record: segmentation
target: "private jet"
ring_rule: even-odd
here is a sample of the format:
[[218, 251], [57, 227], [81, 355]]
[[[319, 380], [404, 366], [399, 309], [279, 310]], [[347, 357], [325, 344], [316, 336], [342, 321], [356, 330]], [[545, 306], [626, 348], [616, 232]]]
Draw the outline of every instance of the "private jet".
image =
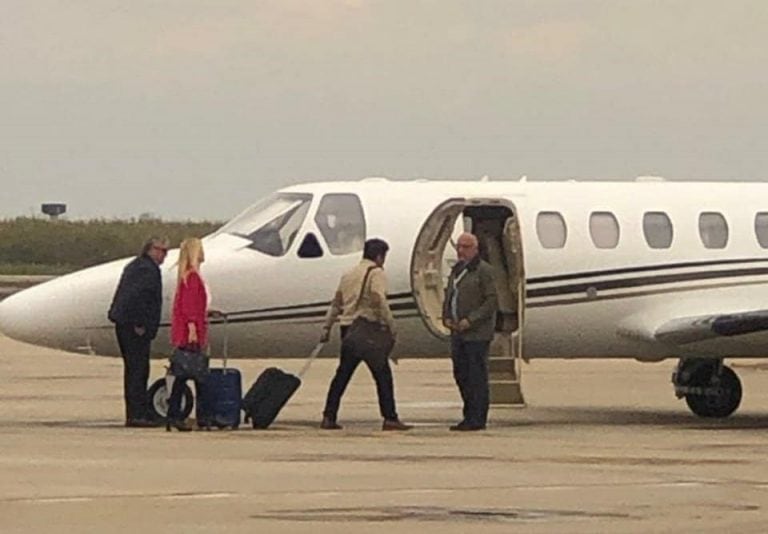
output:
[[[768, 185], [756, 183], [671, 182], [657, 177], [641, 177], [631, 182], [537, 182], [482, 179], [478, 181], [393, 181], [382, 178], [295, 185], [262, 200], [204, 239], [207, 260], [202, 270], [213, 295], [212, 307], [227, 312], [228, 351], [231, 358], [296, 357], [308, 353], [320, 337], [320, 326], [341, 273], [359, 260], [365, 238], [381, 237], [392, 245], [386, 266], [398, 332], [398, 354], [405, 357], [446, 357], [448, 335], [441, 318], [443, 291], [454, 256], [452, 243], [463, 230], [478, 235], [482, 254], [495, 270], [500, 307], [492, 353], [492, 403], [520, 403], [520, 362], [538, 358], [630, 358], [645, 362], [679, 359], [672, 381], [677, 398], [684, 398], [692, 412], [703, 417], [726, 417], [738, 408], [742, 395], [741, 382], [723, 358], [764, 357], [768, 330]], [[14, 295], [0, 303], [0, 330], [9, 337], [32, 344], [88, 354], [118, 356], [114, 331], [105, 314], [127, 259], [71, 273]], [[165, 303], [162, 327], [154, 346], [159, 358], [169, 353], [168, 315], [174, 286], [176, 252], [171, 251], [162, 267]], [[212, 325], [212, 347], [224, 342], [224, 324]], [[337, 340], [325, 347], [324, 355], [336, 354]], [[153, 386], [153, 395], [159, 395], [160, 381]]]

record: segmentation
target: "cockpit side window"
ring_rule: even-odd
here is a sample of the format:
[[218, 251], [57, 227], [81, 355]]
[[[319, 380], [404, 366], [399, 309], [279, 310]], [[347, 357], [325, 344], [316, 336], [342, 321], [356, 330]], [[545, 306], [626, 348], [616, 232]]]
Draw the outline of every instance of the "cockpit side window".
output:
[[313, 196], [306, 194], [291, 194], [281, 193], [268, 198], [252, 207], [223, 227], [220, 231], [241, 237], [251, 241], [250, 248], [272, 256], [281, 256], [287, 253], [296, 237], [307, 215]]
[[327, 194], [322, 199], [315, 217], [315, 221], [326, 242], [331, 253], [335, 255], [344, 255], [362, 251], [366, 237], [366, 223], [362, 206], [358, 197], [353, 194]]

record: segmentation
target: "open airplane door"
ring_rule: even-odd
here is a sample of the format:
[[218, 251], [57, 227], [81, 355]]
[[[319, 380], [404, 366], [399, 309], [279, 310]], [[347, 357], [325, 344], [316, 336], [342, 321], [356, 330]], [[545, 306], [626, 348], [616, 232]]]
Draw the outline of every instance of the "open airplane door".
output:
[[411, 268], [411, 282], [413, 294], [420, 314], [428, 330], [435, 336], [447, 340], [450, 334], [442, 320], [444, 293], [451, 267], [455, 261], [454, 241], [462, 231], [472, 232], [479, 238], [481, 256], [493, 267], [499, 302], [496, 333], [491, 349], [489, 364], [491, 387], [491, 404], [496, 405], [524, 405], [521, 387], [522, 329], [525, 306], [525, 280], [522, 243], [517, 214], [514, 204], [505, 199], [475, 199], [455, 198], [447, 201], [438, 206], [426, 220], [417, 237], [412, 255]]

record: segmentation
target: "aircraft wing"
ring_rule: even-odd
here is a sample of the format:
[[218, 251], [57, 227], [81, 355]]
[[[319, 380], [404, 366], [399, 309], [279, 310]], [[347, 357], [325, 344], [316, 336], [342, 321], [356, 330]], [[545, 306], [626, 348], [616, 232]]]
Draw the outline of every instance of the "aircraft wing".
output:
[[768, 309], [736, 313], [729, 313], [688, 317], [673, 319], [658, 326], [654, 333], [655, 340], [680, 345], [724, 336], [729, 337], [768, 330]]
[[725, 337], [731, 337], [763, 331], [768, 331], [768, 309], [747, 311], [739, 311], [675, 317], [646, 317], [641, 324], [627, 325], [620, 329], [620, 334], [637, 339], [641, 339], [669, 344], [682, 345]]

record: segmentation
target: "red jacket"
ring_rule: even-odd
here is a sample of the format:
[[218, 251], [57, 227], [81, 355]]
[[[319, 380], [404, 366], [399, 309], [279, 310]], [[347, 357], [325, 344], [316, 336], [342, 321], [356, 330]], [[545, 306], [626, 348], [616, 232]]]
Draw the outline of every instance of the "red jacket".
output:
[[188, 345], [189, 327], [190, 322], [195, 324], [197, 332], [199, 346], [204, 347], [208, 344], [207, 307], [208, 295], [201, 276], [195, 271], [191, 271], [187, 276], [186, 280], [178, 284], [174, 300], [171, 327], [171, 342], [174, 347], [183, 347]]

